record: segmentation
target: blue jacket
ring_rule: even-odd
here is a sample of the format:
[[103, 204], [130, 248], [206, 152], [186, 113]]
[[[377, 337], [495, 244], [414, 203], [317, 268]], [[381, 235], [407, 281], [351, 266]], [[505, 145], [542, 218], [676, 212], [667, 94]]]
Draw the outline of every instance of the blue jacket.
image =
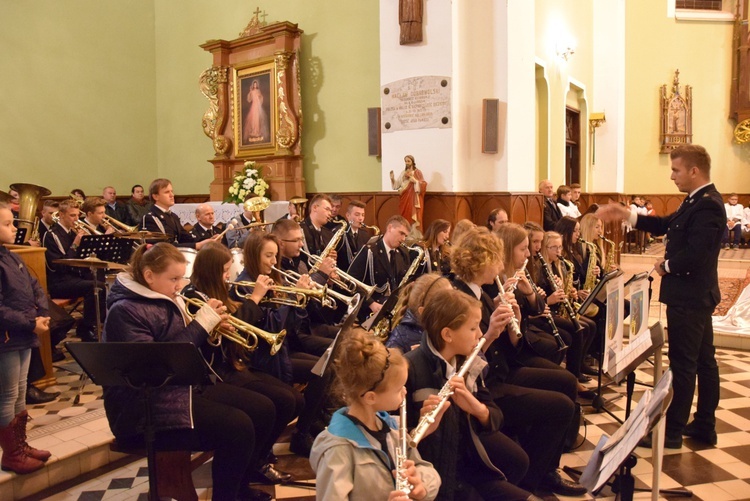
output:
[[[197, 319], [186, 325], [187, 320], [176, 302], [133, 281], [129, 274], [120, 273], [107, 298], [108, 312], [102, 336], [104, 342], [191, 342], [198, 346], [204, 343], [208, 336], [207, 331]], [[106, 413], [113, 433], [120, 441], [142, 433], [138, 425], [145, 419], [140, 392], [124, 387], [105, 387], [103, 393]], [[191, 388], [186, 386], [168, 386], [152, 392], [152, 419], [158, 430], [193, 428]]]
[[28, 349], [39, 346], [38, 336], [33, 332], [36, 325], [36, 316], [48, 316], [48, 303], [46, 294], [35, 278], [31, 276], [27, 268], [21, 259], [5, 247], [0, 244], [0, 353]]
[[399, 324], [393, 329], [385, 345], [390, 348], [392, 347], [399, 348], [404, 353], [408, 353], [414, 345], [419, 345], [422, 339], [423, 329], [415, 314], [408, 308]]

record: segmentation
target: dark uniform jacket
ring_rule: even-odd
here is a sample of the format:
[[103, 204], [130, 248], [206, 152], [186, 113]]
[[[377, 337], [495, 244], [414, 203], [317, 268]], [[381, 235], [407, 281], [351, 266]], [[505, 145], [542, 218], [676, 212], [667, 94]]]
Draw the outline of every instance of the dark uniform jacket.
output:
[[726, 223], [726, 217], [722, 197], [712, 183], [697, 192], [693, 197], [687, 198], [675, 213], [665, 217], [639, 215], [636, 224], [637, 229], [646, 231], [654, 235], [666, 235], [666, 245], [665, 256], [670, 273], [662, 277], [659, 298], [663, 304], [685, 307], [689, 306], [714, 309], [721, 299], [718, 284], [718, 259], [723, 231]]
[[383, 304], [390, 293], [396, 290], [407, 271], [411, 260], [407, 250], [403, 245], [396, 249], [391, 262], [388, 257], [385, 245], [382, 236], [376, 240], [365, 245], [356, 256], [347, 273], [367, 285], [375, 285], [376, 289], [373, 295], [366, 300], [360, 312], [369, 313], [369, 306], [374, 301]]
[[345, 233], [345, 234], [337, 250], [337, 267], [343, 270], [347, 270], [353, 261], [358, 252], [367, 244], [371, 237], [371, 234], [367, 231], [361, 228], [355, 234], [351, 228]]
[[105, 211], [106, 215], [115, 219], [125, 224], [130, 225], [134, 225], [138, 223], [137, 221], [132, 221], [129, 210], [126, 205], [119, 201], [116, 201], [114, 210], [109, 204], [105, 204]]
[[143, 219], [142, 225], [143, 229], [151, 232], [164, 233], [170, 237], [169, 241], [179, 247], [188, 247], [195, 248], [195, 239], [193, 235], [185, 230], [178, 216], [171, 212], [165, 212], [157, 206], [153, 205]]

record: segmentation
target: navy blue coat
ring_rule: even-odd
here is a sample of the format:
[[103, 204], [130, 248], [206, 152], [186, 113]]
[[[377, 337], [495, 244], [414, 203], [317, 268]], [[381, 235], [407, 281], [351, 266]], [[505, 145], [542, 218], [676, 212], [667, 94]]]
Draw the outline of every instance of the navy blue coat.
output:
[[38, 336], [33, 332], [36, 325], [36, 316], [49, 316], [47, 298], [46, 294], [35, 278], [31, 276], [27, 268], [21, 259], [6, 248], [0, 244], [0, 352], [7, 352], [28, 349], [39, 346]]

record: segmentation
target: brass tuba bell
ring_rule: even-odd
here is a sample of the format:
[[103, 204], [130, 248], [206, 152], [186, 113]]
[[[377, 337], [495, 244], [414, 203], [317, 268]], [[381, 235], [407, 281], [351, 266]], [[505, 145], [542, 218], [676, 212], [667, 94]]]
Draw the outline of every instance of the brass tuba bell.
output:
[[10, 185], [10, 189], [15, 190], [19, 195], [19, 205], [18, 228], [24, 227], [28, 229], [23, 241], [28, 241], [32, 233], [38, 206], [42, 197], [49, 196], [52, 192], [48, 189], [37, 185], [26, 183], [15, 183]]

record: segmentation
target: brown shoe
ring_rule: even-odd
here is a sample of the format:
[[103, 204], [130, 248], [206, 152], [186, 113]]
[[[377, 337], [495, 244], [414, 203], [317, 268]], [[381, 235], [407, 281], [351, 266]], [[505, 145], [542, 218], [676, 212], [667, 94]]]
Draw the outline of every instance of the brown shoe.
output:
[[41, 469], [44, 465], [42, 461], [32, 458], [26, 454], [17, 434], [16, 429], [12, 426], [13, 422], [7, 426], [0, 428], [0, 446], [3, 451], [0, 463], [2, 470], [7, 471], [12, 471], [19, 474], [27, 474]]

